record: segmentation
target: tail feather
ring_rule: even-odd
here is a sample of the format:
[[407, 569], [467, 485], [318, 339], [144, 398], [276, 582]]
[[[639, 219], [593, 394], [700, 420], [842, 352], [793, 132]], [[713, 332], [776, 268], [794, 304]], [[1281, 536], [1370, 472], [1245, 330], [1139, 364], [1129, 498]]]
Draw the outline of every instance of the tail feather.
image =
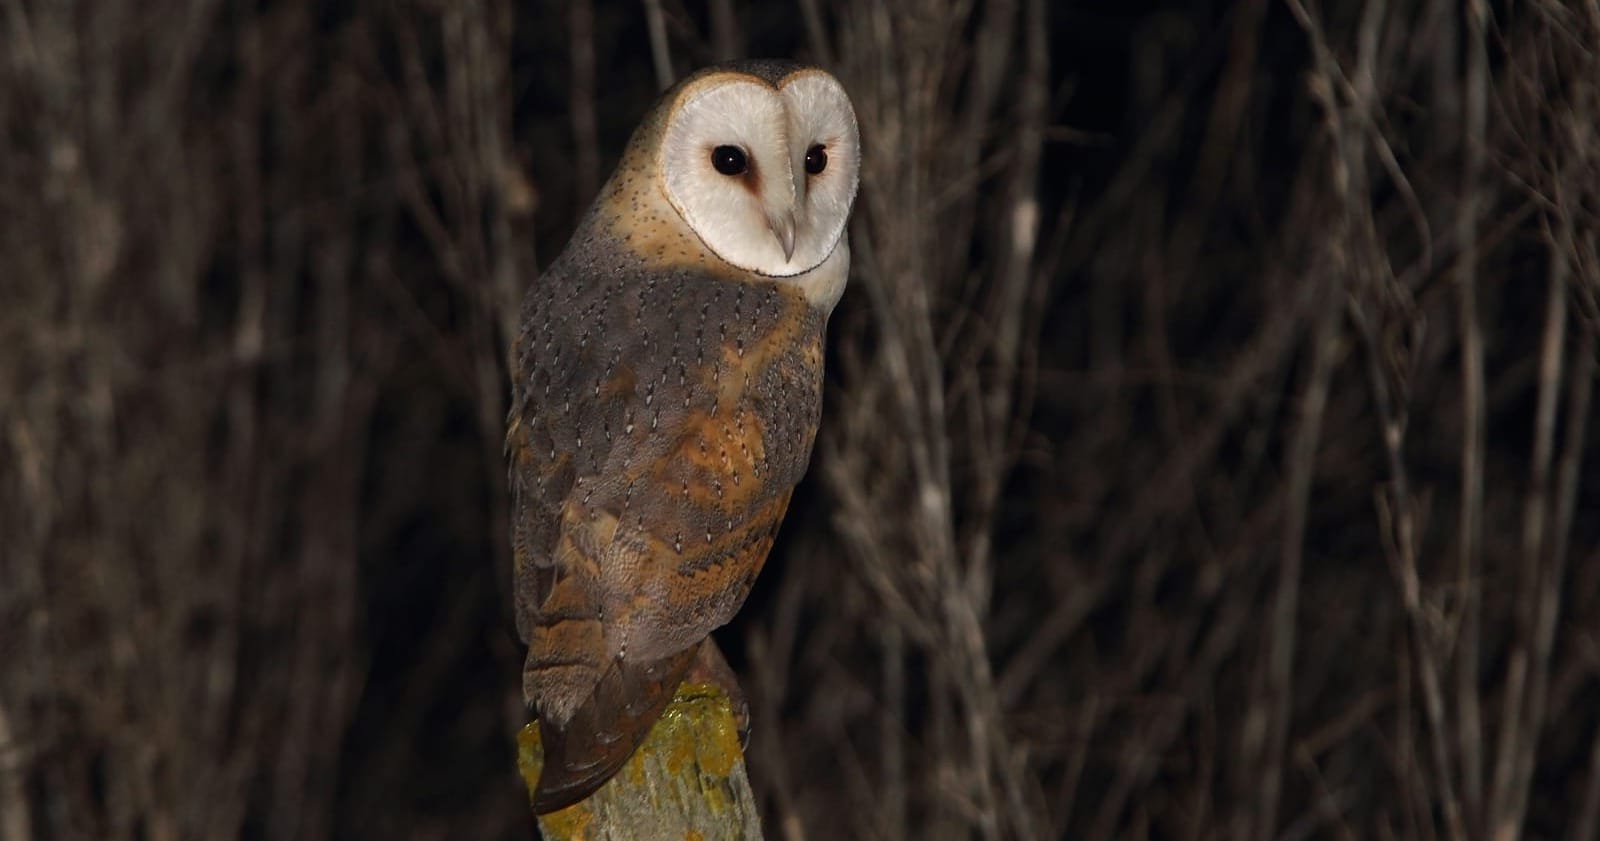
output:
[[619, 659], [611, 662], [591, 694], [564, 724], [547, 715], [540, 718], [540, 735], [543, 748], [543, 768], [532, 796], [532, 810], [539, 815], [565, 808], [589, 796], [617, 773], [642, 743], [671, 700], [694, 659], [698, 646], [669, 657], [643, 664], [631, 664]]

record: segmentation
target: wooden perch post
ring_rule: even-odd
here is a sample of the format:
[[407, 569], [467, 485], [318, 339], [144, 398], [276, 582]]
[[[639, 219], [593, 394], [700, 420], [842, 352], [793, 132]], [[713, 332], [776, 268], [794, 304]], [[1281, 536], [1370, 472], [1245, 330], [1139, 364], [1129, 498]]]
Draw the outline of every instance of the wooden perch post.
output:
[[[539, 817], [540, 829], [547, 841], [644, 841], [648, 839], [687, 839], [713, 841], [718, 839], [761, 840], [761, 829], [730, 702], [720, 689], [707, 684], [680, 685], [674, 698], [641, 747], [622, 769], [591, 797], [568, 808]], [[543, 764], [538, 724], [531, 721], [518, 735], [518, 767], [531, 795]]]

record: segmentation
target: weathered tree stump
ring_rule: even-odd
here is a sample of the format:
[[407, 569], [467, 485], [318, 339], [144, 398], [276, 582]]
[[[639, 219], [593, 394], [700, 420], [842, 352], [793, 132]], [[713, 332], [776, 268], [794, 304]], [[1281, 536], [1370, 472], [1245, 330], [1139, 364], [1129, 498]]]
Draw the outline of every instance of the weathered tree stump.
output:
[[[730, 702], [721, 690], [708, 684], [680, 685], [671, 703], [639, 749], [621, 770], [591, 797], [565, 809], [539, 817], [540, 829], [548, 841], [649, 841], [669, 839], [761, 841], [761, 829]], [[543, 764], [538, 723], [530, 722], [518, 735], [518, 765], [531, 795]]]

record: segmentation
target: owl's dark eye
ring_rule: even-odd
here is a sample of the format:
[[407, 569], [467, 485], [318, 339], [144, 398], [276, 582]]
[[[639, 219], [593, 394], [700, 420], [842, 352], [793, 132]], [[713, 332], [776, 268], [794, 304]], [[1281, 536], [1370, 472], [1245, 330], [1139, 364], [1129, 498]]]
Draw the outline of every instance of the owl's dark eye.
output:
[[813, 175], [819, 174], [825, 170], [828, 161], [824, 145], [819, 144], [811, 147], [806, 153], [804, 164], [807, 173]]
[[744, 151], [737, 146], [727, 145], [723, 145], [713, 148], [711, 155], [711, 162], [716, 171], [727, 176], [734, 176], [746, 173], [748, 166], [748, 162]]

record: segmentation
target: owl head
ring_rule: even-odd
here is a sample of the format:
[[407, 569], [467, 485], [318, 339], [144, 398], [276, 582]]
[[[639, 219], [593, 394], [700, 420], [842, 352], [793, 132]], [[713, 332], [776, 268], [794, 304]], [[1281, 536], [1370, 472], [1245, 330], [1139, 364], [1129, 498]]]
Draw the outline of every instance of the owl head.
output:
[[657, 175], [657, 186], [684, 223], [711, 252], [734, 267], [764, 276], [786, 278], [809, 272], [827, 260], [840, 245], [857, 189], [861, 147], [853, 105], [837, 80], [821, 69], [786, 62], [746, 61], [707, 68], [689, 77], [667, 92], [631, 144], [629, 150], [650, 158], [639, 162]]

